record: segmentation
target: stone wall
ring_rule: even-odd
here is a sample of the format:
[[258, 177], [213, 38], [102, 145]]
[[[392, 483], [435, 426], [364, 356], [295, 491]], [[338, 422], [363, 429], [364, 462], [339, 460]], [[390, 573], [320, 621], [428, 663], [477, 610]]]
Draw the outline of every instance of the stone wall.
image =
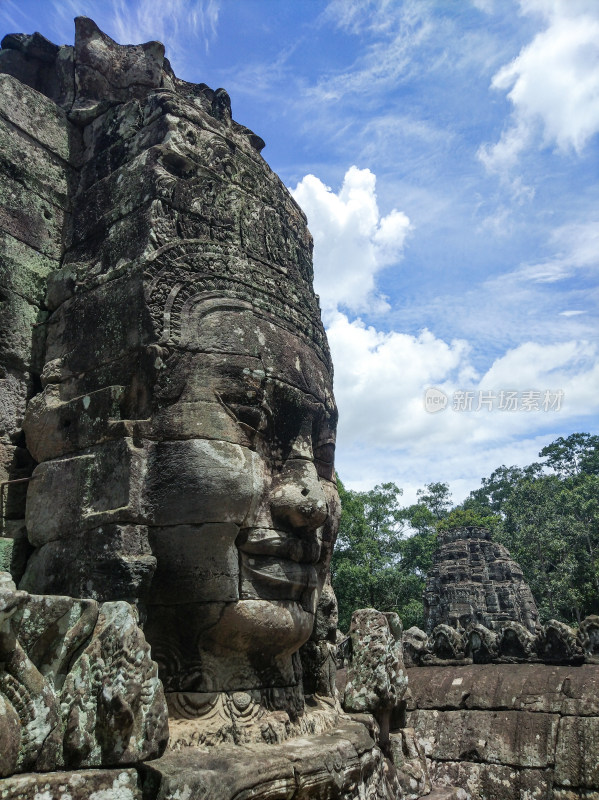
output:
[[[8, 74], [0, 74], [0, 264], [0, 482], [28, 477], [33, 469], [33, 461], [25, 447], [22, 425], [27, 400], [38, 390], [43, 359], [43, 323], [47, 316], [44, 304], [47, 278], [59, 265], [65, 228], [69, 218], [71, 186], [76, 176], [76, 134], [64, 111], [51, 100]], [[23, 536], [27, 482], [4, 486], [4, 519], [0, 519], [5, 539], [0, 542], [0, 568], [7, 568], [10, 563], [13, 536]]]
[[430, 763], [431, 777], [435, 783], [461, 786], [472, 800], [589, 800], [599, 798], [599, 665], [568, 666], [533, 664], [488, 664], [456, 667], [421, 667], [408, 670], [411, 698], [408, 704], [407, 720], [420, 738]]

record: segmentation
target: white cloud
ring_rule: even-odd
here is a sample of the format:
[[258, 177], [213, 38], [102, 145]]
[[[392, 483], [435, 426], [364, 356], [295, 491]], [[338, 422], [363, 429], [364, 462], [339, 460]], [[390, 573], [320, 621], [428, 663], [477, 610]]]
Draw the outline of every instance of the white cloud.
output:
[[[417, 337], [394, 331], [385, 333], [364, 325], [360, 320], [351, 321], [343, 314], [337, 312], [327, 331], [335, 366], [335, 389], [340, 410], [340, 442], [355, 445], [360, 443], [401, 449], [415, 454], [429, 453], [437, 448], [458, 447], [478, 442], [495, 440], [541, 429], [548, 423], [548, 415], [540, 410], [537, 414], [488, 411], [484, 405], [477, 411], [479, 392], [494, 393], [498, 398], [501, 391], [564, 393], [562, 414], [573, 417], [599, 410], [597, 347], [586, 341], [572, 341], [553, 344], [525, 342], [499, 356], [481, 376], [472, 365], [470, 345], [464, 340], [444, 341], [425, 329]], [[455, 391], [473, 392], [472, 413], [459, 413], [448, 408], [444, 413], [429, 414], [424, 407], [424, 391], [431, 386], [437, 386], [451, 398]]]
[[406, 236], [410, 228], [409, 219], [404, 213], [394, 209], [387, 215], [381, 217], [376, 198], [376, 176], [369, 170], [353, 166], [347, 171], [340, 191], [336, 194], [313, 175], [307, 175], [291, 193], [306, 213], [309, 227], [315, 241], [314, 262], [316, 291], [320, 296], [325, 317], [341, 305], [355, 312], [383, 311], [388, 307], [384, 298], [376, 292], [375, 279], [380, 270], [398, 261], [401, 256]]
[[[439, 479], [451, 483], [457, 502], [502, 463], [523, 465], [535, 460], [540, 449], [561, 434], [569, 434], [583, 417], [599, 412], [599, 370], [597, 346], [581, 340], [549, 345], [528, 341], [499, 356], [482, 377], [473, 367], [471, 349], [465, 340], [446, 342], [426, 330], [416, 337], [394, 331], [385, 334], [339, 313], [327, 328], [335, 369], [335, 391], [340, 412], [337, 469], [350, 488], [366, 488], [384, 480], [395, 480], [405, 491], [406, 503], [424, 483]], [[539, 411], [489, 411], [484, 403], [478, 410], [479, 392], [494, 393], [498, 399], [501, 390], [518, 392], [519, 402], [527, 391], [538, 392]], [[426, 413], [423, 393], [432, 385], [448, 394], [448, 408], [435, 414]], [[454, 391], [472, 391], [472, 411], [453, 411]], [[542, 410], [546, 390], [554, 400], [562, 392], [559, 409]]]
[[406, 0], [400, 4], [384, 0], [334, 0], [327, 7], [322, 17], [325, 22], [331, 22], [347, 33], [372, 36], [374, 40], [363, 48], [363, 53], [350, 68], [336, 74], [327, 74], [307, 93], [312, 101], [329, 102], [351, 97], [360, 99], [366, 105], [372, 94], [380, 96], [387, 89], [395, 89], [398, 81], [405, 78], [416, 66], [413, 57], [415, 52], [432, 34], [433, 28], [428, 4], [418, 0]]
[[424, 7], [422, 1], [406, 0], [401, 4], [394, 3], [393, 0], [331, 0], [322, 15], [324, 20], [331, 22], [340, 29], [348, 33], [359, 35], [366, 31], [373, 32], [377, 34], [393, 34], [397, 26], [421, 18]]
[[513, 107], [511, 119], [497, 144], [480, 147], [479, 156], [489, 170], [504, 174], [514, 167], [522, 153], [541, 137], [542, 146], [556, 145], [560, 151], [581, 153], [587, 143], [599, 130], [599, 4], [594, 0], [520, 0], [522, 13], [539, 15], [546, 25], [512, 62], [502, 67], [494, 76], [492, 86], [495, 90], [505, 91]]
[[[472, 322], [465, 337], [449, 341], [426, 329], [415, 335], [365, 324], [356, 314], [384, 312], [385, 305], [376, 288], [380, 270], [400, 259], [411, 224], [405, 214], [396, 210], [382, 218], [376, 200], [376, 176], [370, 171], [351, 167], [346, 174], [342, 188], [337, 194], [312, 175], [306, 176], [292, 193], [306, 212], [314, 240], [315, 284], [321, 298], [335, 370], [335, 391], [340, 413], [338, 440], [338, 470], [352, 488], [365, 488], [383, 480], [394, 480], [405, 489], [408, 500], [426, 481], [441, 480], [451, 482], [457, 501], [501, 463], [530, 464], [544, 445], [580, 424], [578, 420], [599, 411], [599, 384], [598, 347], [581, 338], [560, 341], [560, 333], [548, 327], [548, 319], [570, 325], [567, 299], [541, 313], [541, 321], [528, 315], [541, 286], [570, 271], [592, 269], [598, 264], [599, 236], [594, 221], [557, 227], [548, 245], [554, 255], [543, 262], [525, 265], [473, 288], [475, 300], [467, 292], [461, 299], [460, 312]], [[498, 399], [500, 391], [538, 392], [539, 410], [510, 412], [477, 407], [480, 392], [494, 393]], [[433, 385], [446, 393], [450, 403], [443, 413], [431, 414], [425, 410], [424, 392]], [[473, 404], [471, 412], [453, 410], [452, 401], [457, 391], [472, 392]], [[541, 410], [545, 392], [563, 393], [560, 410]], [[486, 337], [496, 355], [489, 357], [483, 371], [476, 369], [481, 357], [480, 341]], [[510, 349], [504, 335], [514, 316], [524, 315]], [[443, 303], [455, 310], [455, 297]]]
[[122, 43], [142, 42], [151, 39], [158, 39], [166, 44], [177, 38], [183, 33], [201, 34], [207, 51], [216, 34], [219, 10], [218, 0], [196, 0], [192, 3], [187, 0], [139, 0], [133, 9], [131, 3], [124, 0], [111, 0], [115, 28]]
[[483, 12], [490, 14], [494, 11], [494, 0], [471, 0], [474, 7]]
[[0, 6], [0, 21], [7, 26], [10, 32], [19, 32], [23, 23], [18, 20], [27, 19], [20, 10], [14, 0], [4, 0]]
[[511, 275], [520, 280], [532, 281], [538, 283], [551, 283], [562, 280], [571, 276], [581, 269], [588, 272], [599, 271], [599, 220], [593, 220], [586, 222], [581, 222], [560, 226], [551, 233], [551, 244], [555, 254], [551, 258], [532, 264], [524, 265]]

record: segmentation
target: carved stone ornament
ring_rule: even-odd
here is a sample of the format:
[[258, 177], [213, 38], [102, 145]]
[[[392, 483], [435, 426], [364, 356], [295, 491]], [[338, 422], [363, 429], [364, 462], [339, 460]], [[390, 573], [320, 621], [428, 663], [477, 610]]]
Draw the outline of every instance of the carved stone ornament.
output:
[[581, 622], [577, 635], [579, 644], [585, 655], [586, 660], [592, 663], [599, 663], [599, 616], [595, 615], [590, 615]]
[[150, 658], [150, 650], [140, 629], [134, 609], [124, 602], [98, 603], [92, 600], [75, 600], [67, 597], [30, 595], [17, 589], [7, 573], [0, 573], [0, 770], [0, 778], [21, 772], [118, 765], [155, 758], [163, 753], [168, 737], [167, 708], [156, 665]]
[[[19, 584], [26, 591], [107, 600], [122, 599], [137, 605], [172, 708], [197, 709], [200, 718], [210, 703], [188, 699], [223, 693], [218, 707], [237, 709], [229, 700], [241, 692], [265, 699], [267, 710], [288, 711], [291, 722], [303, 705], [301, 670], [293, 655], [311, 637], [336, 533], [339, 510], [333, 463], [336, 420], [331, 361], [312, 281], [312, 242], [303, 213], [260, 155], [261, 139], [233, 121], [227, 92], [181, 81], [172, 73], [160, 43], [119, 46], [86, 18], [77, 18], [74, 52], [18, 36], [5, 41], [7, 71], [50, 97], [61, 120], [69, 169], [66, 216], [57, 242], [60, 265], [48, 273], [45, 302], [49, 312], [40, 359], [42, 388], [27, 403], [23, 424], [28, 450], [38, 463], [31, 477], [24, 516], [28, 540], [33, 549]], [[68, 80], [58, 70], [51, 85], [24, 69], [42, 49], [46, 73], [64, 61], [66, 75], [74, 75], [75, 97], [58, 86]], [[313, 665], [332, 691], [331, 648], [313, 638]]]

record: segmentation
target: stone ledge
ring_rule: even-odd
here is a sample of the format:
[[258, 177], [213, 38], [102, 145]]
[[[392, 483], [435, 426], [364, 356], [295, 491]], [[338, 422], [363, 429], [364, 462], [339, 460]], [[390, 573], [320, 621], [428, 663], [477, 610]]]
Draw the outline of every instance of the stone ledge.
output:
[[346, 800], [374, 800], [378, 798], [395, 796], [389, 784], [388, 766], [380, 750], [369, 736], [365, 725], [347, 720], [325, 735], [294, 738], [279, 745], [224, 745], [212, 748], [192, 748], [179, 752], [169, 752], [161, 758], [140, 766], [144, 796], [164, 800], [212, 798], [219, 800], [242, 798], [277, 800], [309, 800], [316, 797], [342, 797]]

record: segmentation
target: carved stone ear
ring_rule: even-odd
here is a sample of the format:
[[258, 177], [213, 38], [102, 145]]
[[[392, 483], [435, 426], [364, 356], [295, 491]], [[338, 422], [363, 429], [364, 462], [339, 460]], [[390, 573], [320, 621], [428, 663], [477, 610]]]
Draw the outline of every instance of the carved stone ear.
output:
[[83, 122], [96, 116], [112, 104], [146, 97], [149, 90], [159, 88], [162, 82], [164, 58], [164, 45], [157, 41], [136, 45], [120, 45], [100, 30], [93, 20], [81, 15], [75, 19], [75, 81], [76, 91], [75, 104], [71, 113], [76, 116], [78, 122]]

